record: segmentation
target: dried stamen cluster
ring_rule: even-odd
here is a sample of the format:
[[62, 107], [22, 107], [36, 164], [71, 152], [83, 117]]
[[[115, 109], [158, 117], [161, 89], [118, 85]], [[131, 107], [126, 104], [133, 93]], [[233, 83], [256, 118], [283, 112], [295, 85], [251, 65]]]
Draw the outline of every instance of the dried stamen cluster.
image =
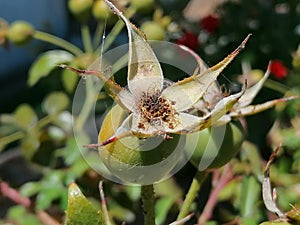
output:
[[177, 121], [176, 115], [178, 114], [173, 107], [175, 103], [168, 100], [162, 96], [161, 95], [161, 91], [157, 90], [152, 94], [146, 93], [148, 92], [143, 92], [139, 103], [138, 108], [142, 117], [142, 118], [138, 125], [140, 129], [145, 129], [145, 124], [148, 124], [156, 126], [162, 126], [164, 121], [170, 129], [174, 129], [178, 124], [178, 119]]

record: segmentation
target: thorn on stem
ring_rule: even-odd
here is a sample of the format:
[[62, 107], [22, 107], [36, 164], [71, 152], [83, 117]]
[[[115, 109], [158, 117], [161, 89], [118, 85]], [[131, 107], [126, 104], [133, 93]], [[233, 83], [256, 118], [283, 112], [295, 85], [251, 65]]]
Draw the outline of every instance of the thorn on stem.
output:
[[70, 66], [64, 64], [60, 64], [59, 66], [58, 64], [58, 67], [62, 67], [61, 68], [69, 70], [80, 75], [80, 76], [85, 75], [96, 75], [100, 73], [98, 71], [90, 70], [80, 69], [74, 68]]

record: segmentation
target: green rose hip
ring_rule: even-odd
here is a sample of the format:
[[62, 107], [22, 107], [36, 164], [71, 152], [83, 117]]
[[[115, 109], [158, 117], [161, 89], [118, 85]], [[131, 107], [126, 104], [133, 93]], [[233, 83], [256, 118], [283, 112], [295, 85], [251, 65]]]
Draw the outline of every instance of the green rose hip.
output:
[[32, 25], [29, 23], [22, 21], [15, 21], [14, 24], [13, 22], [9, 28], [7, 35], [8, 38], [13, 44], [18, 45], [24, 45], [30, 42], [32, 38], [35, 31]]

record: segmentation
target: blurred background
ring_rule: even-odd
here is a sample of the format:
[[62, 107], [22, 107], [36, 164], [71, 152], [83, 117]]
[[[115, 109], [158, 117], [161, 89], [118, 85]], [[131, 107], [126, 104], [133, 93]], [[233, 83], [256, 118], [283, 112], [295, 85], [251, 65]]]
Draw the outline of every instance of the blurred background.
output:
[[[0, 5], [0, 89], [0, 182], [4, 181], [30, 198], [34, 207], [45, 210], [57, 220], [62, 222], [66, 203], [67, 184], [76, 179], [91, 197], [97, 198], [97, 182], [100, 178], [80, 158], [80, 152], [74, 153], [76, 146], [72, 133], [71, 105], [78, 78], [72, 74], [63, 72], [55, 66], [60, 63], [68, 63], [79, 68], [86, 68], [100, 55], [101, 49], [107, 50], [127, 42], [127, 32], [115, 16], [104, 6], [103, 0], [1, 0]], [[219, 81], [232, 94], [241, 88], [242, 73], [252, 83], [260, 79], [269, 66], [271, 74], [264, 87], [255, 100], [256, 103], [300, 93], [300, 4], [298, 0], [189, 0], [120, 0], [115, 2], [122, 9], [132, 22], [143, 30], [149, 40], [162, 40], [184, 45], [198, 53], [208, 66], [212, 66], [221, 60], [234, 49], [250, 32], [252, 35], [246, 47], [224, 72]], [[299, 102], [289, 103], [247, 118], [247, 141], [255, 146], [260, 161], [266, 161], [274, 148], [283, 142], [286, 147], [276, 165], [282, 176], [286, 173], [298, 174], [300, 170], [300, 122], [298, 118], [300, 106]], [[134, 191], [111, 184], [112, 188], [108, 193], [113, 202], [111, 206], [114, 210], [113, 216], [127, 224], [137, 224], [138, 201]], [[23, 209], [11, 207], [19, 204], [0, 195], [0, 222], [6, 223], [13, 220], [15, 224], [40, 224], [31, 209], [31, 218], [25, 223], [16, 218], [24, 213]], [[221, 205], [212, 218], [217, 221], [218, 215], [228, 215], [215, 224], [229, 222], [235, 215], [240, 215], [237, 197], [232, 194], [223, 198], [224, 209]], [[185, 192], [191, 179], [185, 176], [196, 169], [191, 165], [187, 165], [175, 178], [179, 180], [178, 191]], [[238, 155], [240, 174], [255, 174], [251, 160], [244, 155]], [[299, 186], [291, 192], [298, 194], [293, 197], [288, 195], [281, 201], [281, 206], [288, 210], [289, 203], [299, 203]], [[97, 106], [97, 113], [102, 114], [111, 102], [105, 93]], [[165, 213], [161, 224], [174, 218], [175, 200]], [[299, 181], [299, 177], [286, 175], [291, 180], [278, 184], [286, 187]], [[267, 218], [267, 213], [260, 213], [251, 221], [255, 224]], [[207, 182], [205, 196], [212, 186]], [[170, 79], [176, 80], [181, 78], [179, 73]], [[198, 213], [204, 207], [200, 203]], [[261, 209], [253, 205], [253, 211]], [[124, 199], [130, 203], [123, 204]]]

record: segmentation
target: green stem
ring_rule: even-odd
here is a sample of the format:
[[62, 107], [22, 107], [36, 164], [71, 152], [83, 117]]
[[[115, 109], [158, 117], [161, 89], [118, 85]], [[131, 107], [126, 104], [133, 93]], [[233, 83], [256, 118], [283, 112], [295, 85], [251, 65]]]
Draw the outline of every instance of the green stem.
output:
[[143, 207], [144, 215], [144, 224], [147, 225], [155, 225], [155, 204], [154, 189], [153, 185], [145, 185], [147, 186], [142, 186], [141, 191], [141, 195]]
[[283, 84], [273, 80], [268, 79], [268, 80], [265, 81], [264, 86], [271, 89], [279, 92], [283, 94], [285, 94], [289, 89], [289, 87], [288, 87]]
[[86, 121], [97, 98], [97, 94], [94, 92], [93, 81], [93, 80], [88, 78], [87, 80], [86, 78], [86, 95], [85, 100], [80, 113], [77, 118], [75, 128], [77, 131], [81, 131]]
[[93, 48], [90, 34], [89, 27], [88, 28], [87, 24], [83, 24], [81, 27], [81, 31], [82, 35], [83, 45], [86, 52], [91, 53], [93, 52]]
[[93, 42], [93, 46], [95, 49], [100, 45], [103, 35], [105, 31], [105, 23], [101, 21], [99, 23], [98, 21], [97, 27], [95, 33], [94, 39]]
[[8, 135], [4, 137], [0, 138], [0, 152], [2, 150], [1, 148], [5, 147], [8, 144], [23, 138], [25, 136], [23, 132], [19, 131], [16, 132], [10, 135]]
[[39, 130], [45, 126], [49, 124], [53, 121], [54, 117], [49, 115], [46, 116], [37, 122], [36, 127], [37, 130]]
[[177, 220], [183, 219], [186, 215], [187, 216], [190, 211], [191, 204], [192, 204], [194, 200], [197, 196], [203, 182], [207, 176], [208, 173], [204, 171], [197, 171], [187, 194], [184, 201], [179, 213]]
[[78, 56], [78, 55], [82, 54], [82, 50], [76, 46], [65, 40], [56, 36], [40, 31], [35, 31], [34, 35], [33, 37], [38, 40], [50, 43], [57, 46], [62, 48]]

